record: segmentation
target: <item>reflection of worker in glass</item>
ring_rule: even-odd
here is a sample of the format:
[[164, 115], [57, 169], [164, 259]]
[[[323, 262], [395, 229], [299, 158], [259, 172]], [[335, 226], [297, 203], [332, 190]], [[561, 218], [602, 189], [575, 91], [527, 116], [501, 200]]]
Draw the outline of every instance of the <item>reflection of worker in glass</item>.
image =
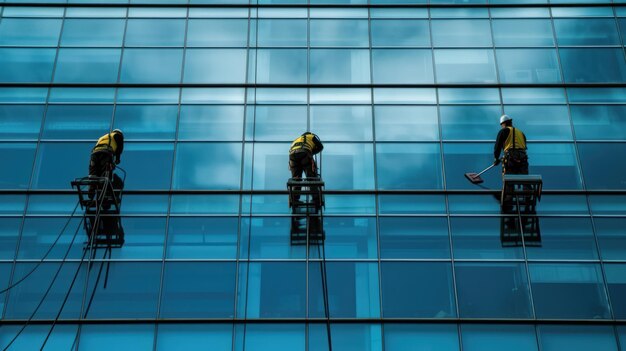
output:
[[293, 141], [289, 151], [289, 168], [292, 174], [292, 178], [296, 179], [300, 179], [304, 171], [307, 178], [317, 176], [317, 168], [313, 156], [323, 150], [323, 145], [318, 136], [310, 132], [306, 132]]
[[496, 165], [500, 163], [500, 155], [502, 151], [504, 151], [503, 164], [503, 174], [528, 174], [528, 157], [526, 151], [526, 138], [523, 132], [517, 128], [513, 127], [512, 118], [507, 115], [503, 115], [500, 119], [501, 129], [497, 136], [494, 148], [494, 164]]
[[[89, 176], [101, 177], [105, 176], [112, 177], [112, 171], [115, 167], [115, 165], [120, 163], [124, 145], [124, 137], [122, 131], [117, 128], [110, 133], [108, 133], [99, 138], [96, 144], [92, 150], [89, 167]], [[90, 187], [89, 192], [90, 199], [93, 198], [93, 193], [95, 190]]]

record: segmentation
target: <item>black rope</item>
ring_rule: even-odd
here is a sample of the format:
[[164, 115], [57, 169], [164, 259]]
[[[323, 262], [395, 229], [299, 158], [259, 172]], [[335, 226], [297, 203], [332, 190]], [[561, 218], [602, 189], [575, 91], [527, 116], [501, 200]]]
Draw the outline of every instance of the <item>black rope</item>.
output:
[[[327, 274], [326, 266], [325, 247], [325, 237], [323, 237], [321, 245], [318, 243], [318, 256], [320, 256], [320, 266], [322, 282], [323, 296], [325, 313], [328, 345], [328, 350], [332, 351], [331, 325], [330, 322], [329, 299], [328, 293]], [[320, 246], [323, 248], [320, 251]]]
[[[37, 268], [41, 265], [51, 252], [58, 242], [65, 231], [69, 225], [80, 203], [78, 201], [75, 207], [70, 216], [58, 235], [55, 240], [41, 259], [37, 263], [34, 268], [30, 271], [24, 276], [14, 283], [6, 288], [2, 290], [0, 290], [0, 294], [4, 293], [12, 289], [18, 285], [25, 280], [36, 271]], [[80, 228], [80, 223], [79, 226]]]
[[[8, 350], [11, 345], [12, 345], [26, 328], [33, 319], [46, 298], [50, 292], [60, 273], [62, 268], [68, 257], [74, 242], [76, 238], [82, 223], [82, 219], [77, 228], [62, 260], [49, 286], [45, 292], [42, 298], [26, 322], [3, 350], [4, 351]], [[80, 264], [79, 267], [80, 270]]]
[[94, 299], [95, 295], [101, 276], [105, 263], [104, 261], [106, 258], [108, 250], [105, 250], [102, 260], [101, 264], [91, 295], [90, 299], [84, 314], [82, 318], [86, 318]]

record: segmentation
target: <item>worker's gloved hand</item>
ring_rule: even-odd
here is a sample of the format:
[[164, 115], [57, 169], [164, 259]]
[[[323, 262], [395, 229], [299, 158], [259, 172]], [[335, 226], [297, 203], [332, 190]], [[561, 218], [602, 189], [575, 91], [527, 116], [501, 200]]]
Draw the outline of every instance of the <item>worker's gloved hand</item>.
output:
[[495, 158], [497, 159], [494, 159], [494, 161], [493, 165], [496, 166], [494, 165], [499, 165], [501, 161], [499, 158]]

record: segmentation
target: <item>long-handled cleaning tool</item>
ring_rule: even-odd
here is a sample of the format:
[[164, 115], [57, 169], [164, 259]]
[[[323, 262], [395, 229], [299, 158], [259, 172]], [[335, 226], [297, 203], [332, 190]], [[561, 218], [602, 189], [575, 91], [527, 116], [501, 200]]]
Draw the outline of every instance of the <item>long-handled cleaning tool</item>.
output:
[[496, 166], [496, 164], [495, 163], [478, 173], [466, 173], [464, 174], [467, 179], [472, 183], [475, 184], [479, 184], [484, 182], [484, 180], [479, 176], [481, 175], [492, 168]]

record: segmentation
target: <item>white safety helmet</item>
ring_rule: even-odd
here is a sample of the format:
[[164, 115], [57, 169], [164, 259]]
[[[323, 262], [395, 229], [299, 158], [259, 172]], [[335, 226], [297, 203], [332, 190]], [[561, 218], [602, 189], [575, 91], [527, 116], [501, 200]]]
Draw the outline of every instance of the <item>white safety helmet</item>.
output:
[[505, 114], [500, 117], [500, 124], [504, 123], [508, 121], [512, 121], [512, 118], [509, 116]]

